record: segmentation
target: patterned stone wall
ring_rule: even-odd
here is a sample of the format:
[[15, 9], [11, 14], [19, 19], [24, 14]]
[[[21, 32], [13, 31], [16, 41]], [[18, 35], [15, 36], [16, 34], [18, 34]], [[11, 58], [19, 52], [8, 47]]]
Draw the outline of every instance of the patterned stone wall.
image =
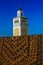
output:
[[26, 36], [12, 37], [0, 37], [0, 65], [43, 65], [43, 35], [33, 35], [31, 36]]

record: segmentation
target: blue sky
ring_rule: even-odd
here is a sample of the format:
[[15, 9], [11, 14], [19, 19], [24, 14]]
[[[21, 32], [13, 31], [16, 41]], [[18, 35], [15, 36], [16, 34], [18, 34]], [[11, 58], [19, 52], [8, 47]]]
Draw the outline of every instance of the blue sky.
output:
[[21, 9], [22, 8], [24, 12], [24, 16], [28, 17], [28, 34], [31, 35], [39, 34], [43, 34], [43, 0], [0, 0], [0, 36], [12, 36], [13, 34], [13, 18], [16, 17], [16, 13], [19, 8], [20, 4], [21, 5]]

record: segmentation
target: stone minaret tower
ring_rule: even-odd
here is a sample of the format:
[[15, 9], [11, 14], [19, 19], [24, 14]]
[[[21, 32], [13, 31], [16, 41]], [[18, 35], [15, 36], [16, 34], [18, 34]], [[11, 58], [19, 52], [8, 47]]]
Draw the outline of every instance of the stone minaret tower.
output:
[[21, 36], [28, 35], [28, 18], [24, 17], [24, 14], [22, 9], [20, 8], [17, 12], [17, 17], [13, 18], [13, 36]]

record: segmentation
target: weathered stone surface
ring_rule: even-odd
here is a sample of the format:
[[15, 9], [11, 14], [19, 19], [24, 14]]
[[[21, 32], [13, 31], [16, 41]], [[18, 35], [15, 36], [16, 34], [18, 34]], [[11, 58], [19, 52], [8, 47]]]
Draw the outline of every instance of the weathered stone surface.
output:
[[0, 38], [0, 65], [43, 65], [43, 35], [34, 35], [30, 36], [26, 36], [12, 37], [4, 37]]

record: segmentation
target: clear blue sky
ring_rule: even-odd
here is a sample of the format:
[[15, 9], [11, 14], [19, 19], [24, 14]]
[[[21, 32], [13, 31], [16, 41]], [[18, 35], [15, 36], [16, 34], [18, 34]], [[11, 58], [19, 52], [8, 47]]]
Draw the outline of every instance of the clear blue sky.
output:
[[24, 12], [24, 16], [28, 17], [29, 18], [28, 21], [28, 29], [29, 35], [39, 34], [43, 34], [43, 0], [0, 0], [0, 36], [12, 36], [13, 32], [13, 18], [16, 17], [16, 13], [19, 8], [20, 3], [21, 5], [21, 6]]

